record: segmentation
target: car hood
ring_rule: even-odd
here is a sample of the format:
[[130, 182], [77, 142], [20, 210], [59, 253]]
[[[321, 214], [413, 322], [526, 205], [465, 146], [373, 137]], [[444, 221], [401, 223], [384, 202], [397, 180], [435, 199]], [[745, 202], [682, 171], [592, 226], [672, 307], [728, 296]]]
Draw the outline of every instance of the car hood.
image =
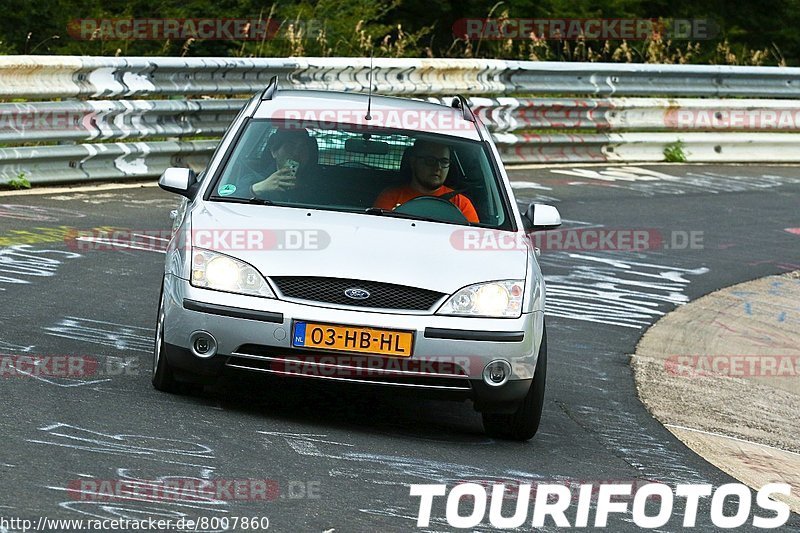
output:
[[[501, 247], [492, 246], [496, 236], [503, 236], [507, 242], [517, 237], [514, 233], [382, 216], [307, 209], [217, 202], [204, 202], [194, 209], [191, 216], [192, 244], [238, 258], [254, 266], [265, 276], [320, 276], [386, 282], [450, 293], [470, 284], [503, 279], [526, 279], [528, 246]], [[475, 246], [481, 239], [490, 246]]]

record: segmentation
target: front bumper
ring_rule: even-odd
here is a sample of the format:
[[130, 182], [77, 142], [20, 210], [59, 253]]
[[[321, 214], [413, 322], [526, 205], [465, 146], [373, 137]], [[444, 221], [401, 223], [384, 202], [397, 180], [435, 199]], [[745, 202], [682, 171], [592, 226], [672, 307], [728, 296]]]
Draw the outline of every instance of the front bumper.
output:
[[[211, 377], [220, 375], [226, 367], [251, 370], [280, 375], [298, 374], [331, 380], [387, 385], [461, 393], [484, 407], [516, 404], [527, 393], [534, 373], [543, 324], [543, 312], [528, 313], [514, 319], [492, 319], [338, 309], [329, 307], [233, 294], [194, 287], [184, 280], [168, 274], [165, 279], [166, 310], [164, 336], [167, 360], [177, 373]], [[403, 358], [317, 351], [292, 347], [291, 340], [293, 320], [411, 331], [414, 335], [412, 357]], [[509, 361], [512, 371], [509, 381], [500, 386], [490, 386], [482, 380], [485, 364], [499, 359]], [[218, 354], [209, 358], [196, 357], [190, 350], [190, 336], [199, 331], [210, 333], [216, 341]]]

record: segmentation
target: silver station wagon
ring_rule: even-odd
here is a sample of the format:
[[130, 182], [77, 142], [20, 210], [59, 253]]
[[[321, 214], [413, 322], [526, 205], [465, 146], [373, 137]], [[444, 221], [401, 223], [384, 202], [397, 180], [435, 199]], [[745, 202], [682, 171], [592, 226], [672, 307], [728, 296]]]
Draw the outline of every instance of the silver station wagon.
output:
[[417, 100], [320, 91], [281, 91], [275, 78], [263, 92], [252, 97], [232, 123], [202, 174], [183, 168], [168, 168], [158, 182], [163, 189], [186, 197], [174, 214], [174, 233], [168, 247], [158, 313], [152, 383], [160, 391], [180, 392], [182, 384], [207, 385], [229, 370], [240, 369], [289, 378], [301, 377], [371, 386], [400, 387], [473, 402], [482, 415], [485, 431], [493, 437], [526, 440], [538, 430], [544, 398], [547, 350], [544, 316], [545, 286], [528, 233], [560, 226], [559, 212], [552, 206], [532, 204], [520, 212], [498, 152], [487, 130], [462, 97], [455, 97], [450, 106]]

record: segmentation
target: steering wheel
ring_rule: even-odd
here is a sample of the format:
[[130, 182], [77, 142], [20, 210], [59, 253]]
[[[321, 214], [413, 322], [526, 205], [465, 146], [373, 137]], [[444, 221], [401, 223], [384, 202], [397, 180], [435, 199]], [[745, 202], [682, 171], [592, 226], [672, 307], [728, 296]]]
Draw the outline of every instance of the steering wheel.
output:
[[466, 217], [457, 206], [449, 201], [439, 197], [426, 195], [416, 197], [402, 204], [394, 209], [395, 212], [437, 219], [445, 222], [460, 223], [462, 224], [468, 222]]

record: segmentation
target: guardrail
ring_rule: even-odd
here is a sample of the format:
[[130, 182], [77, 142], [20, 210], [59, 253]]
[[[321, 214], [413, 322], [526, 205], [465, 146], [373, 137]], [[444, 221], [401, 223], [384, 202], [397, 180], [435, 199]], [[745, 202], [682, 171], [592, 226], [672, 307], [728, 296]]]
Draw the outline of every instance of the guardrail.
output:
[[[376, 93], [413, 96], [447, 103], [451, 94], [469, 94], [471, 105], [491, 130], [506, 163], [663, 161], [666, 147], [679, 145], [688, 162], [735, 162], [800, 161], [800, 103], [786, 99], [800, 97], [800, 68], [524, 62], [495, 60], [379, 59], [374, 64], [373, 83]], [[357, 58], [291, 58], [287, 59], [0, 56], [0, 109], [0, 143], [11, 147], [0, 148], [0, 182], [24, 174], [31, 183], [157, 176], [166, 166], [185, 164], [202, 167], [218, 138], [246, 100], [241, 98], [263, 88], [271, 77], [277, 75], [283, 88], [323, 89], [366, 92], [369, 82], [369, 60]]]

